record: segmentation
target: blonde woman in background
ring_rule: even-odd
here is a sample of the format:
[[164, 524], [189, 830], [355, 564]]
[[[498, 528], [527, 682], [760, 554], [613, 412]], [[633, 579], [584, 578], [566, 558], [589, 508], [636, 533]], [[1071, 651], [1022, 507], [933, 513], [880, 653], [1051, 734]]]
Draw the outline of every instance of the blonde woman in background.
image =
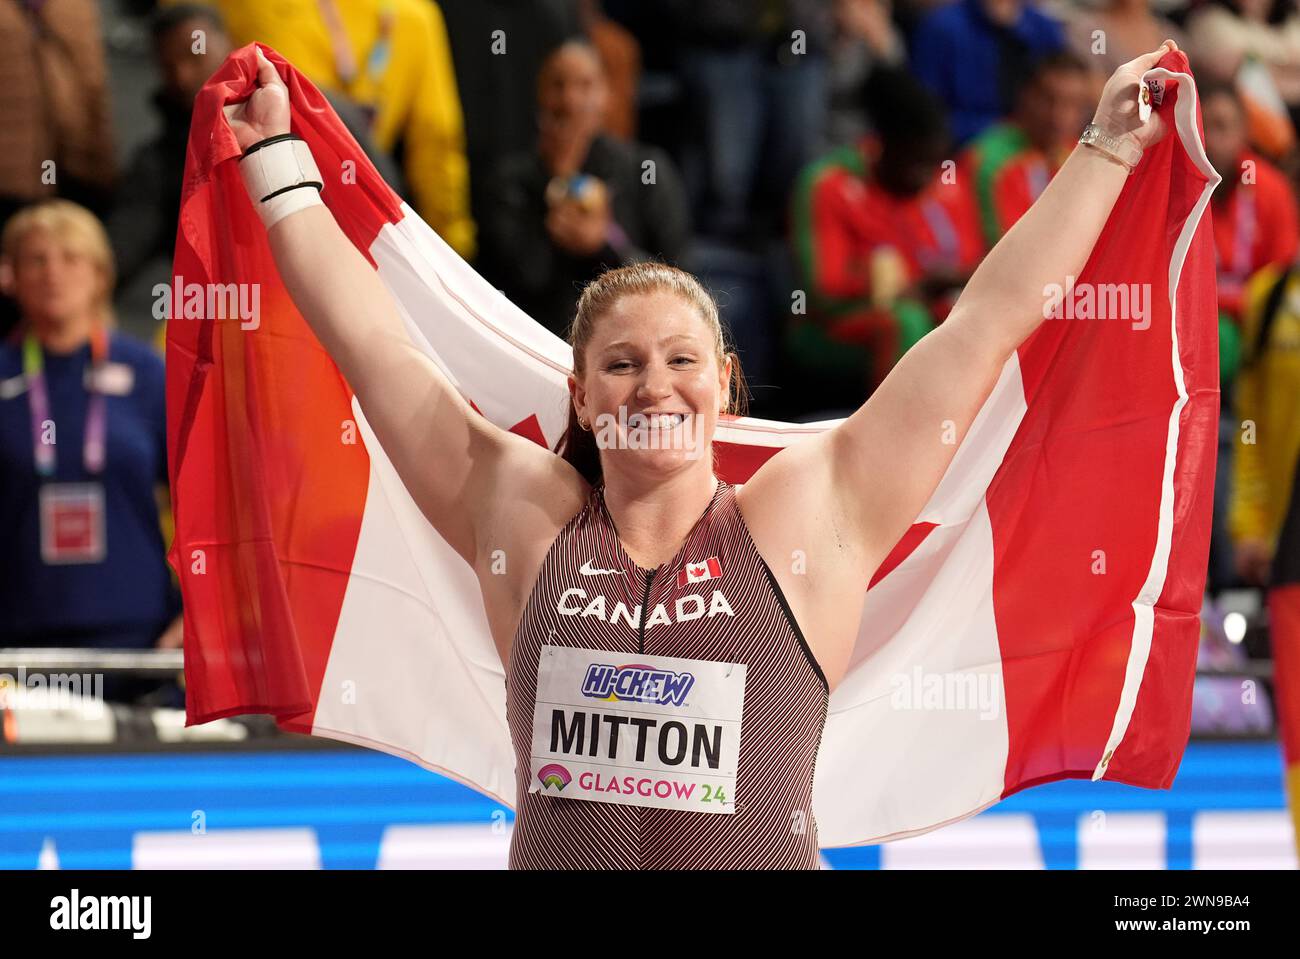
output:
[[[21, 210], [9, 219], [0, 238], [0, 288], [18, 302], [20, 324], [0, 347], [0, 530], [0, 646], [25, 647], [147, 648], [180, 646], [179, 600], [165, 563], [156, 491], [167, 480], [164, 363], [150, 347], [115, 330], [109, 304], [115, 269], [105, 230], [92, 213], [68, 200], [52, 200]], [[158, 684], [111, 677], [104, 683], [107, 698], [128, 698]]]

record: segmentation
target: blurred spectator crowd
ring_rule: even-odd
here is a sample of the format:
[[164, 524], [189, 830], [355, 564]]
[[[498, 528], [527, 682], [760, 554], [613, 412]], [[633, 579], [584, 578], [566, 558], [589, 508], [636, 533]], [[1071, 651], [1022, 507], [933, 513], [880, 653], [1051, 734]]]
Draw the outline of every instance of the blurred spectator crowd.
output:
[[[1211, 203], [1218, 260], [1223, 408], [1210, 591], [1267, 584], [1300, 455], [1300, 279], [1295, 191], [1300, 115], [1300, 15], [1293, 0], [1059, 0], [382, 0], [214, 0], [207, 5], [126, 0], [0, 0], [0, 292], [0, 553], [0, 646], [177, 646], [179, 602], [164, 566], [166, 463], [161, 336], [149, 291], [169, 280], [193, 97], [231, 49], [258, 39], [277, 50], [322, 89], [384, 177], [459, 254], [539, 322], [563, 336], [582, 286], [604, 268], [655, 257], [696, 272], [717, 295], [761, 417], [806, 420], [840, 416], [862, 404], [901, 355], [944, 317], [982, 256], [1042, 192], [1091, 117], [1102, 83], [1115, 67], [1172, 36], [1188, 54], [1199, 83], [1208, 156], [1224, 178]], [[45, 461], [36, 433], [49, 417], [63, 434], [56, 461]]]

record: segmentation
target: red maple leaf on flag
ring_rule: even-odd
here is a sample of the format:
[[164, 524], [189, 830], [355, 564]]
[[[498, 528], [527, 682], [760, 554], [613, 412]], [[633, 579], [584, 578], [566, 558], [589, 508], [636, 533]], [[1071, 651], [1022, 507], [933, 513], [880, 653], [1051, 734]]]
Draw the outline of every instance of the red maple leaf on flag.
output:
[[[546, 440], [536, 415], [532, 414], [510, 427], [508, 431], [533, 441], [544, 448], [548, 448]], [[481, 415], [484, 415], [473, 401], [467, 398], [467, 401], [473, 410]]]

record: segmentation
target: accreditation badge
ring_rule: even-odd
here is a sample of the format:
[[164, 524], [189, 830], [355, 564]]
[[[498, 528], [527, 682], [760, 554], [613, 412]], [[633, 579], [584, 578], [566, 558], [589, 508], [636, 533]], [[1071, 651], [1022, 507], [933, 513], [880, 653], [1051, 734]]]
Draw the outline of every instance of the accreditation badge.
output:
[[84, 375], [84, 385], [87, 390], [113, 396], [126, 396], [132, 392], [134, 385], [134, 369], [128, 364], [116, 362], [105, 362], [88, 366]]
[[43, 561], [50, 565], [85, 564], [102, 562], [106, 554], [104, 494], [102, 483], [46, 483], [41, 486], [39, 496], [41, 551]]
[[545, 645], [540, 652], [528, 791], [552, 797], [719, 814], [734, 814], [746, 671], [746, 665], [680, 658]]

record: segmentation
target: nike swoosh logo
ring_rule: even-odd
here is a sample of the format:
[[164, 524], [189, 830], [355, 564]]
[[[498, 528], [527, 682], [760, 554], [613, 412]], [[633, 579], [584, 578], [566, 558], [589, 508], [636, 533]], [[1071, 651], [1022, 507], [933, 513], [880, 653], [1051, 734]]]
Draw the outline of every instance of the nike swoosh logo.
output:
[[589, 576], [607, 574], [618, 574], [624, 571], [616, 569], [597, 569], [591, 567], [591, 560], [587, 560], [579, 570], [581, 574]]

